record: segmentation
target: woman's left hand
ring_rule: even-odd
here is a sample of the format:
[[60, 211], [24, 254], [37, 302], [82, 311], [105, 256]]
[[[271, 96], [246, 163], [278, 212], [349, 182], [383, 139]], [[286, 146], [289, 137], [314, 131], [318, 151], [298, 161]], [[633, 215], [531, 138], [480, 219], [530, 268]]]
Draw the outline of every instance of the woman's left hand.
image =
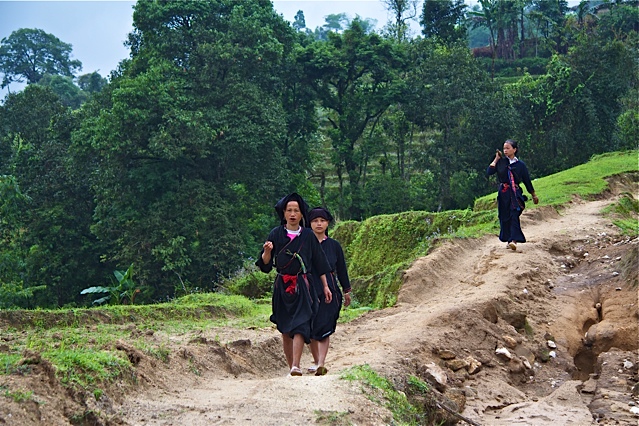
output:
[[346, 293], [345, 295], [344, 293], [344, 307], [348, 307], [351, 303], [351, 297], [350, 293]]
[[535, 195], [532, 196], [534, 204], [538, 204], [539, 200], [537, 196]]

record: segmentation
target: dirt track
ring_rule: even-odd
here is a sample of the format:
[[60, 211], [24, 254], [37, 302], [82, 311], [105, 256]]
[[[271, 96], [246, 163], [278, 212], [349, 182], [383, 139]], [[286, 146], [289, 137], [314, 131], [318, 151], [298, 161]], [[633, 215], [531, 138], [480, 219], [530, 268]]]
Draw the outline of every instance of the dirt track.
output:
[[[637, 288], [630, 285], [627, 275], [616, 273], [639, 242], [625, 240], [599, 211], [614, 200], [612, 194], [609, 199], [587, 202], [577, 200], [560, 214], [549, 208], [529, 210], [524, 214], [523, 229], [529, 241], [513, 253], [494, 237], [446, 242], [426, 257], [416, 261], [406, 273], [396, 307], [370, 313], [346, 325], [340, 325], [332, 340], [327, 362], [328, 376], [288, 377], [278, 333], [272, 328], [260, 330], [212, 329], [201, 335], [153, 335], [170, 349], [170, 363], [164, 364], [143, 356], [137, 368], [143, 391], [119, 399], [88, 403], [89, 407], [106, 414], [108, 424], [143, 425], [285, 425], [318, 424], [386, 425], [392, 422], [390, 411], [369, 399], [359, 383], [339, 379], [341, 372], [351, 366], [365, 364], [401, 385], [409, 374], [424, 378], [429, 362], [442, 367], [447, 377], [444, 393], [463, 407], [462, 415], [482, 425], [538, 425], [637, 424], [638, 417], [629, 410], [639, 405], [639, 395], [630, 389], [638, 382], [637, 369], [639, 361]], [[450, 353], [458, 360], [471, 358], [481, 363], [478, 372], [451, 368]], [[510, 362], [495, 355], [495, 348], [507, 347], [514, 357]], [[311, 364], [307, 351], [302, 358], [302, 366]], [[548, 339], [558, 347], [548, 348]], [[557, 357], [547, 357], [554, 348]]]

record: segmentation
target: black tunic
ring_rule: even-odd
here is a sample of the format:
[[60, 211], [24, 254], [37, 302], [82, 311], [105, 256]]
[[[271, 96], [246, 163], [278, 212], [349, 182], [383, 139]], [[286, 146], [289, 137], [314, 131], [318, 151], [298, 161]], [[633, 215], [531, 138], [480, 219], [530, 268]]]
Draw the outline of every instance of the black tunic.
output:
[[320, 303], [318, 312], [312, 327], [311, 338], [315, 340], [322, 340], [335, 332], [337, 322], [342, 304], [342, 293], [337, 284], [338, 281], [345, 292], [349, 292], [351, 288], [343, 251], [341, 245], [335, 240], [331, 238], [327, 238], [321, 242], [321, 246], [328, 260], [332, 272], [326, 275], [328, 286], [333, 296], [330, 304], [325, 303], [323, 295], [323, 287], [318, 277], [316, 280], [316, 292], [319, 298]]
[[310, 343], [311, 324], [318, 308], [318, 301], [314, 289], [313, 281], [320, 278], [315, 278], [330, 272], [330, 267], [323, 251], [313, 232], [308, 228], [303, 228], [300, 234], [291, 241], [287, 235], [285, 226], [278, 226], [271, 231], [268, 238], [273, 244], [271, 260], [267, 265], [262, 260], [263, 249], [255, 264], [264, 272], [269, 273], [274, 266], [278, 273], [274, 283], [272, 301], [272, 313], [270, 320], [277, 325], [277, 329], [284, 334], [288, 334], [292, 337], [296, 334], [302, 334], [306, 343]]
[[[527, 167], [523, 161], [519, 160], [511, 164], [508, 158], [502, 158], [497, 162], [496, 167], [488, 167], [487, 174], [489, 176], [496, 173], [499, 183], [499, 190], [497, 199], [498, 205], [498, 215], [500, 223], [500, 240], [504, 242], [527, 242], [521, 229], [520, 220], [520, 216], [525, 207], [525, 199], [520, 184], [523, 183], [528, 191], [531, 195], [534, 191]], [[512, 172], [512, 176], [516, 185], [516, 191], [512, 191], [509, 175], [509, 167]]]

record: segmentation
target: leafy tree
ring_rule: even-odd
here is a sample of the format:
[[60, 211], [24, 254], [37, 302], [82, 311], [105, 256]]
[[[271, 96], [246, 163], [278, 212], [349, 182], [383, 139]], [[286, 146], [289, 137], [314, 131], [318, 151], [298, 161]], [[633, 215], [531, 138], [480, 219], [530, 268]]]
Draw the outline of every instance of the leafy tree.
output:
[[295, 79], [296, 65], [287, 59], [300, 36], [274, 11], [269, 1], [222, 1], [206, 2], [139, 2], [134, 11], [134, 31], [130, 38], [132, 59], [123, 63], [121, 71], [87, 108], [91, 114], [74, 137], [77, 148], [86, 157], [95, 156], [99, 164], [92, 178], [96, 198], [95, 223], [92, 229], [108, 246], [104, 258], [111, 264], [136, 263], [138, 282], [150, 288], [149, 298], [158, 299], [195, 288], [212, 289], [218, 280], [240, 268], [245, 258], [258, 252], [257, 239], [262, 240], [271, 222], [264, 227], [265, 211], [272, 218], [272, 205], [304, 171], [307, 150], [302, 143], [305, 134], [314, 128], [304, 96]]
[[639, 87], [635, 86], [630, 89], [628, 93], [621, 101], [624, 106], [624, 111], [619, 116], [617, 120], [616, 138], [619, 142], [620, 149], [639, 149]]
[[639, 28], [639, 8], [636, 1], [618, 1], [616, 2], [607, 2], [599, 6], [600, 9], [609, 9], [602, 11], [598, 26], [598, 31], [602, 37], [613, 39], [618, 39], [623, 40], [629, 37], [636, 39]]
[[[343, 34], [329, 33], [329, 42], [316, 42], [307, 47], [299, 56], [298, 60], [303, 64], [310, 83], [326, 113], [326, 118], [329, 128], [327, 132], [331, 139], [334, 152], [332, 162], [336, 169], [340, 185], [341, 209], [348, 209], [339, 212], [350, 218], [361, 218], [363, 211], [363, 201], [360, 184], [364, 164], [361, 154], [360, 138], [369, 125], [374, 125], [391, 104], [396, 100], [401, 83], [396, 74], [403, 63], [401, 52], [390, 40], [385, 40], [375, 34], [366, 34], [356, 18]], [[344, 173], [348, 181], [348, 190], [344, 185]]]
[[325, 17], [325, 21], [324, 28], [329, 31], [337, 32], [341, 32], [350, 24], [350, 20], [345, 13], [339, 13], [337, 14], [330, 14]]
[[101, 91], [108, 83], [107, 79], [103, 78], [97, 71], [92, 72], [94, 73], [84, 74], [79, 76], [77, 80], [78, 85], [84, 92], [91, 93], [96, 93]]
[[609, 41], [596, 38], [584, 38], [565, 56], [556, 55], [549, 65], [547, 74], [540, 78], [527, 77], [507, 88], [522, 116], [522, 125], [519, 131], [520, 139], [525, 140], [531, 152], [530, 166], [544, 176], [585, 162], [594, 154], [621, 149], [621, 140], [614, 138], [619, 116], [622, 112], [622, 101], [637, 80], [637, 71], [627, 72], [634, 69], [632, 51], [620, 41]]
[[51, 88], [54, 93], [58, 96], [62, 104], [73, 109], [79, 108], [86, 100], [88, 95], [80, 88], [74, 84], [72, 78], [63, 76], [46, 74], [37, 84]]
[[23, 281], [26, 269], [24, 259], [24, 253], [19, 246], [21, 230], [20, 214], [26, 198], [21, 192], [15, 178], [10, 175], [0, 175], [0, 309], [16, 307], [27, 307], [26, 303], [36, 290], [44, 289], [43, 285], [25, 288]]
[[[465, 46], [459, 45], [450, 46], [442, 45], [433, 40], [425, 39], [413, 45], [412, 69], [406, 79], [412, 82], [410, 90], [406, 96], [406, 110], [410, 112], [409, 119], [418, 125], [423, 132], [428, 131], [429, 143], [423, 147], [424, 155], [419, 166], [433, 173], [438, 190], [437, 210], [442, 210], [467, 207], [469, 204], [459, 205], [460, 202], [469, 202], [469, 198], [459, 197], [455, 190], [460, 187], [459, 177], [469, 181], [473, 178], [472, 171], [482, 169], [478, 166], [485, 141], [476, 140], [477, 135], [488, 133], [484, 128], [492, 124], [483, 119], [483, 114], [496, 107], [486, 101], [491, 99], [494, 89], [487, 76], [478, 66]], [[469, 188], [468, 184], [463, 184], [462, 188]], [[478, 191], [479, 185], [472, 189]]]
[[298, 10], [294, 18], [293, 27], [294, 28], [298, 31], [299, 31], [306, 28], [306, 26], [304, 14], [302, 10]]
[[465, 12], [466, 6], [462, 0], [425, 0], [420, 22], [422, 26], [422, 33], [426, 37], [436, 37], [444, 43], [449, 44], [466, 39]]
[[79, 290], [100, 276], [102, 272], [99, 260], [100, 245], [91, 234], [89, 229], [93, 212], [92, 194], [88, 187], [86, 168], [91, 166], [74, 163], [69, 156], [70, 134], [76, 124], [72, 115], [50, 88], [33, 84], [28, 86], [21, 92], [9, 95], [1, 109], [4, 126], [0, 135], [0, 146], [9, 146], [9, 154], [2, 163], [4, 173], [10, 172], [20, 186], [22, 193], [27, 197], [20, 206], [21, 213], [14, 225], [21, 231], [12, 238], [11, 250], [15, 258], [20, 259], [22, 272], [21, 278], [24, 288], [47, 285], [47, 289], [36, 294], [36, 302], [41, 306], [51, 306], [79, 302]]
[[533, 0], [532, 6], [529, 16], [532, 21], [536, 23], [537, 37], [542, 36], [543, 46], [549, 52], [567, 53], [567, 46], [565, 42], [564, 25], [568, 8], [568, 4], [566, 0]]
[[74, 72], [81, 69], [82, 65], [80, 61], [70, 59], [72, 48], [70, 44], [63, 42], [53, 35], [38, 29], [23, 29], [12, 32], [8, 38], [3, 38], [0, 44], [0, 71], [3, 75], [2, 89], [13, 82], [18, 82], [37, 83], [46, 74], [59, 75], [72, 77]]
[[417, 13], [419, 1], [417, 0], [382, 0], [387, 11], [391, 13], [394, 19], [394, 20], [388, 23], [389, 31], [397, 41], [401, 42], [407, 40], [409, 36], [409, 26], [408, 22], [416, 17], [418, 13]]

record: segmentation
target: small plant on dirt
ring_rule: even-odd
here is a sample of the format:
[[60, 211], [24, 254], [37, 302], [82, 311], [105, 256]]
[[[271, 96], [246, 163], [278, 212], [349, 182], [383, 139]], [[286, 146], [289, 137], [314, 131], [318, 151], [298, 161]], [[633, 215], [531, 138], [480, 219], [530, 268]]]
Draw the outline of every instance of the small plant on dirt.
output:
[[13, 374], [17, 372], [19, 367], [18, 363], [21, 358], [21, 356], [17, 354], [10, 354], [0, 353], [0, 374], [8, 375]]
[[100, 389], [96, 388], [95, 390], [94, 388], [93, 394], [96, 401], [99, 401], [102, 395], [103, 395], [103, 391]]
[[532, 337], [534, 336], [534, 331], [531, 324], [526, 320], [524, 325], [524, 329], [523, 329], [527, 337]]
[[170, 350], [162, 344], [157, 347], [149, 347], [145, 348], [145, 352], [149, 355], [165, 363], [168, 363], [170, 359]]
[[367, 364], [359, 366], [355, 366], [343, 372], [341, 378], [347, 380], [357, 380], [362, 382], [366, 386], [362, 389], [370, 400], [378, 404], [382, 404], [391, 411], [394, 420], [394, 424], [408, 425], [409, 426], [422, 424], [417, 420], [421, 417], [419, 410], [409, 402], [404, 393], [396, 390], [391, 381], [379, 375]]
[[191, 358], [189, 361], [189, 371], [190, 371], [195, 375], [199, 377], [200, 375], [201, 377], [201, 373], [200, 371], [195, 364]]
[[111, 304], [128, 304], [133, 305], [135, 297], [141, 290], [133, 280], [133, 265], [132, 263], [126, 271], [114, 271], [114, 275], [117, 281], [113, 286], [107, 287], [100, 286], [90, 287], [82, 290], [80, 294], [105, 294], [107, 295], [91, 302], [95, 305], [100, 305], [108, 302]]
[[639, 201], [634, 198], [633, 194], [629, 193], [623, 193], [617, 202], [604, 209], [604, 214], [610, 216], [614, 225], [620, 229], [622, 234], [634, 238], [639, 235], [639, 222], [637, 219], [639, 215]]
[[33, 395], [33, 391], [23, 391], [21, 390], [11, 391], [7, 389], [3, 392], [5, 397], [13, 399], [15, 402], [19, 403], [27, 401], [31, 399]]
[[315, 410], [316, 419], [316, 423], [321, 425], [340, 426], [348, 426], [353, 425], [348, 419], [349, 412], [326, 411], [322, 410]]

